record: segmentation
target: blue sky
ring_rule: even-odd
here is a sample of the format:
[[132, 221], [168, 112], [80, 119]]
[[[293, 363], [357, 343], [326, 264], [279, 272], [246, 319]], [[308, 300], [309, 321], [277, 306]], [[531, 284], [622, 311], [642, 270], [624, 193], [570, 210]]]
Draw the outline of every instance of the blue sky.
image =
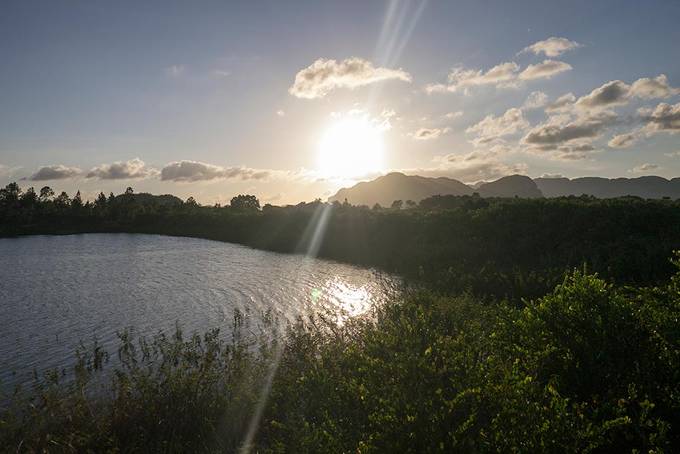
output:
[[[136, 190], [191, 195], [204, 203], [223, 202], [238, 192], [251, 192], [272, 203], [289, 203], [327, 196], [341, 186], [391, 170], [452, 177], [471, 182], [508, 174], [627, 177], [648, 174], [680, 176], [680, 138], [676, 111], [680, 111], [680, 1], [501, 2], [486, 1], [202, 2], [4, 1], [0, 24], [0, 183], [23, 179], [21, 185], [46, 185], [70, 192], [80, 189], [90, 198], [99, 190], [119, 192], [132, 185]], [[361, 175], [321, 175], [317, 166], [320, 140], [332, 125], [353, 115], [374, 126], [384, 142], [383, 166]], [[619, 98], [596, 100], [594, 91], [612, 81], [621, 81], [607, 87]], [[295, 91], [296, 74], [308, 74], [316, 85]], [[550, 105], [569, 92], [574, 98], [560, 109]], [[348, 159], [362, 160], [349, 152]]]

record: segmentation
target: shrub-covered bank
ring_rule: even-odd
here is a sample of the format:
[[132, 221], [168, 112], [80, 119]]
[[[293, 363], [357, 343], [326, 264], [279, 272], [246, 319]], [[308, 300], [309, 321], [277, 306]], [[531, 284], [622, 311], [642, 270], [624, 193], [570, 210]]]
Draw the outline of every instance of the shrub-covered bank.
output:
[[238, 316], [233, 342], [225, 342], [215, 333], [185, 337], [181, 332], [142, 340], [123, 332], [119, 352], [121, 361], [104, 392], [92, 392], [88, 384], [106, 364], [106, 354], [97, 348], [82, 356], [75, 371], [77, 380], [69, 385], [53, 376], [26, 400], [14, 397], [14, 405], [0, 414], [0, 445], [8, 452], [78, 452], [89, 451], [134, 452], [221, 452], [238, 450], [250, 432], [253, 452], [633, 452], [677, 452], [680, 448], [680, 271], [662, 285], [651, 287], [616, 287], [587, 272], [571, 271], [551, 293], [523, 304], [481, 303], [473, 296], [441, 296], [425, 290], [407, 291], [367, 315], [338, 326], [320, 319], [293, 326], [285, 335], [257, 341], [255, 345], [240, 335]]

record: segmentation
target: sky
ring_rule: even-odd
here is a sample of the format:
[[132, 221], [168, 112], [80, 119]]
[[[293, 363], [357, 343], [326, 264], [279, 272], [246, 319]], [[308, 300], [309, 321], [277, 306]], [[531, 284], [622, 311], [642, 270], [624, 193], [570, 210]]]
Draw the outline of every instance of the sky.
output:
[[328, 197], [341, 187], [393, 171], [430, 176], [445, 176], [471, 183], [507, 175], [632, 177], [644, 175], [680, 177], [680, 1], [402, 1], [147, 1], [143, 2], [4, 0], [0, 24], [0, 185], [16, 180], [22, 186], [45, 186], [94, 198], [99, 191], [121, 193], [130, 185], [137, 192], [170, 193], [205, 204], [226, 203], [237, 193], [256, 194], [262, 203], [285, 204]]

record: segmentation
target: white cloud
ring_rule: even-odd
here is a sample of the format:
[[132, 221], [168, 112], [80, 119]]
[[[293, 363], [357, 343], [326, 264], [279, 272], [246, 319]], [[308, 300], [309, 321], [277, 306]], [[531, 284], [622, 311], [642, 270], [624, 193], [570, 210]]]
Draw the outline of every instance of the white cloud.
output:
[[411, 82], [411, 75], [400, 69], [392, 69], [380, 67], [374, 67], [372, 63], [363, 59], [354, 57], [339, 61], [328, 59], [318, 59], [308, 67], [300, 71], [296, 75], [294, 83], [289, 89], [289, 93], [299, 98], [311, 99], [322, 98], [332, 91], [339, 88], [346, 88], [353, 89], [377, 82], [389, 80], [396, 80]]
[[421, 128], [410, 135], [417, 140], [429, 140], [436, 139], [450, 131], [450, 128], [446, 127], [447, 128]]
[[546, 105], [548, 100], [548, 96], [544, 93], [540, 91], [534, 91], [529, 94], [522, 107], [524, 109], [535, 109], [540, 108]]
[[183, 160], [169, 163], [161, 169], [161, 181], [189, 182], [204, 181], [223, 179], [258, 180], [263, 180], [267, 178], [271, 175], [271, 171], [254, 169], [243, 167], [224, 167], [195, 161]]
[[178, 77], [182, 75], [185, 71], [185, 66], [183, 65], [173, 65], [166, 68], [165, 71], [166, 74], [171, 77]]
[[532, 52], [538, 56], [541, 52], [548, 57], [556, 57], [567, 51], [581, 47], [583, 47], [578, 43], [565, 38], [551, 37], [545, 40], [537, 42], [523, 49], [521, 52]]
[[454, 68], [448, 76], [448, 84], [431, 84], [426, 87], [427, 93], [442, 92], [456, 92], [462, 90], [466, 90], [471, 87], [486, 85], [496, 85], [502, 87], [508, 84], [512, 85], [516, 79], [516, 75], [519, 70], [519, 66], [513, 62], [506, 62], [495, 66], [487, 71], [468, 69], [461, 67]]
[[672, 158], [680, 157], [680, 150], [677, 150], [677, 151], [666, 153], [663, 154], [666, 156]]
[[429, 94], [441, 92], [462, 92], [469, 95], [469, 88], [492, 85], [498, 88], [516, 88], [523, 81], [548, 78], [573, 68], [568, 64], [563, 62], [551, 60], [546, 60], [541, 63], [534, 65], [530, 65], [521, 72], [518, 64], [514, 62], [505, 62], [497, 65], [486, 71], [456, 67], [448, 74], [447, 84], [430, 84], [425, 87], [425, 91]]
[[640, 78], [633, 83], [630, 89], [630, 95], [645, 99], [653, 99], [666, 98], [680, 93], [680, 89], [671, 87], [668, 82], [666, 75], [661, 74], [655, 78]]
[[564, 62], [553, 60], [545, 60], [541, 63], [528, 65], [526, 69], [519, 74], [519, 78], [522, 80], [549, 79], [558, 74], [573, 69], [572, 66]]
[[67, 166], [59, 164], [57, 165], [52, 165], [40, 167], [37, 171], [28, 178], [28, 180], [35, 181], [60, 180], [73, 178], [81, 175], [82, 171], [80, 168]]
[[276, 113], [276, 115], [280, 117], [284, 117], [286, 114], [284, 110], [277, 110]]
[[548, 104], [545, 109], [546, 112], [551, 113], [556, 112], [554, 113], [566, 112], [570, 110], [577, 99], [573, 93], [570, 92], [564, 95], [563, 95], [558, 98], [552, 103]]
[[652, 171], [657, 170], [660, 168], [658, 165], [649, 163], [644, 163], [629, 170], [629, 172], [634, 173], [647, 173]]
[[665, 132], [676, 133], [680, 132], [680, 103], [672, 105], [665, 103], [659, 103], [654, 110], [650, 111], [643, 110], [643, 119], [647, 122], [646, 131], [649, 133]]
[[612, 148], [628, 148], [635, 144], [639, 140], [640, 136], [639, 132], [633, 132], [616, 135], [608, 142], [608, 146]]
[[446, 113], [443, 117], [447, 119], [452, 120], [458, 118], [462, 116], [464, 112], [462, 111], [457, 111], [453, 112], [450, 112]]
[[113, 179], [139, 179], [154, 176], [158, 174], [157, 170], [148, 168], [142, 160], [137, 158], [123, 162], [115, 162], [111, 164], [103, 164], [93, 168], [87, 173], [86, 178]]
[[517, 108], [510, 108], [502, 116], [496, 117], [489, 115], [478, 123], [466, 129], [466, 133], [475, 133], [477, 137], [472, 141], [476, 145], [485, 144], [493, 141], [501, 137], [514, 134], [530, 126], [528, 122], [524, 117], [522, 110]]
[[524, 163], [518, 163], [508, 164], [503, 162], [498, 159], [498, 154], [492, 151], [473, 151], [465, 154], [455, 154], [453, 153], [441, 156], [436, 156], [433, 160], [434, 166], [425, 168], [409, 169], [402, 170], [404, 173], [435, 177], [443, 176], [456, 179], [468, 183], [492, 180], [505, 176], [515, 174], [527, 174], [528, 166]]

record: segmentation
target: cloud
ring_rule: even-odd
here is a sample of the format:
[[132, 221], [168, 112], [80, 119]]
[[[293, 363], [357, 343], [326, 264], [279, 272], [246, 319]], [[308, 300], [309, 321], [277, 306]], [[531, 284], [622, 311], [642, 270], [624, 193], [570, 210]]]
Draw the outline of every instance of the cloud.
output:
[[560, 73], [573, 69], [572, 66], [564, 62], [553, 60], [544, 60], [543, 62], [535, 65], [531, 64], [518, 75], [521, 80], [531, 80], [544, 78], [548, 79]]
[[52, 165], [40, 167], [37, 171], [28, 178], [28, 180], [35, 181], [58, 180], [73, 178], [82, 175], [82, 170], [77, 167], [71, 167], [59, 164], [57, 165]]
[[147, 168], [144, 162], [138, 158], [134, 158], [134, 159], [123, 162], [118, 161], [111, 164], [103, 164], [93, 168], [87, 173], [86, 178], [97, 178], [106, 180], [127, 179], [139, 179], [157, 175], [158, 172], [154, 169]]
[[399, 80], [411, 83], [412, 78], [410, 74], [400, 69], [392, 69], [380, 67], [374, 67], [372, 63], [363, 59], [354, 57], [340, 61], [320, 58], [306, 68], [296, 74], [294, 84], [289, 89], [290, 94], [299, 98], [312, 99], [321, 98], [337, 88], [347, 88], [351, 89], [386, 80]]
[[478, 136], [472, 141], [476, 145], [485, 144], [504, 136], [516, 133], [523, 129], [529, 127], [528, 121], [524, 118], [522, 110], [518, 108], [510, 108], [502, 116], [496, 117], [489, 115], [478, 123], [466, 129], [466, 133], [474, 133]]
[[174, 65], [167, 67], [165, 70], [166, 75], [170, 76], [171, 77], [178, 77], [182, 75], [185, 71], [185, 66], [183, 65]]
[[665, 103], [659, 103], [654, 110], [650, 111], [643, 110], [643, 120], [647, 122], [646, 131], [649, 133], [664, 132], [675, 133], [680, 132], [680, 103], [672, 105]]
[[548, 104], [545, 109], [545, 112], [550, 113], [566, 112], [570, 110], [577, 99], [573, 93], [570, 92], [564, 95], [563, 95], [558, 98], [552, 103]]
[[640, 137], [640, 134], [636, 132], [630, 132], [632, 133], [627, 133], [616, 135], [608, 142], [608, 146], [612, 148], [617, 148], [619, 149], [624, 148], [628, 148], [637, 142]]
[[425, 91], [429, 94], [441, 92], [462, 92], [469, 95], [469, 88], [491, 85], [501, 88], [516, 88], [522, 81], [548, 78], [573, 68], [568, 64], [563, 62], [551, 60], [546, 60], [541, 63], [534, 65], [530, 65], [521, 72], [518, 64], [514, 62], [505, 62], [495, 66], [485, 72], [481, 70], [469, 69], [462, 67], [456, 67], [450, 73], [446, 84], [430, 84], [425, 87]]
[[677, 151], [666, 153], [663, 154], [666, 156], [672, 158], [680, 157], [680, 150], [677, 150]]
[[516, 79], [516, 74], [519, 70], [519, 66], [513, 62], [506, 62], [497, 65], [485, 72], [481, 70], [467, 69], [460, 67], [454, 68], [448, 76], [448, 84], [431, 84], [426, 87], [427, 93], [442, 92], [455, 92], [477, 86], [488, 85], [506, 86], [508, 84], [512, 85]]
[[276, 113], [276, 115], [280, 117], [284, 117], [286, 114], [284, 110], [277, 110]]
[[545, 40], [537, 42], [523, 49], [520, 53], [528, 52], [532, 52], [538, 56], [541, 52], [548, 57], [556, 57], [567, 51], [582, 47], [579, 43], [563, 38], [555, 37], [551, 37]]
[[629, 171], [629, 172], [634, 173], [645, 173], [656, 170], [660, 168], [658, 165], [649, 163], [644, 163], [630, 170]]
[[266, 179], [271, 175], [271, 171], [253, 169], [242, 167], [224, 167], [195, 161], [183, 160], [169, 163], [161, 169], [161, 181], [189, 182], [204, 181], [223, 179], [260, 180]]
[[455, 154], [453, 153], [441, 156], [436, 156], [433, 160], [434, 166], [430, 167], [413, 169], [402, 169], [403, 173], [434, 177], [443, 176], [460, 180], [460, 181], [469, 183], [497, 179], [504, 176], [515, 174], [526, 174], [528, 169], [527, 164], [521, 163], [507, 164], [498, 160], [497, 153], [490, 151], [473, 151], [465, 154]]
[[580, 98], [576, 102], [576, 106], [582, 109], [596, 109], [624, 105], [628, 103], [632, 98], [652, 99], [667, 98], [676, 94], [680, 93], [680, 89], [670, 87], [666, 76], [663, 73], [655, 78], [641, 78], [629, 85], [619, 80], [610, 81], [592, 91], [591, 93]]
[[552, 149], [559, 145], [576, 140], [593, 139], [599, 137], [603, 130], [607, 127], [613, 124], [617, 120], [617, 116], [611, 112], [602, 112], [596, 115], [580, 118], [572, 121], [564, 122], [561, 118], [556, 121], [549, 121], [543, 124], [537, 126], [530, 130], [522, 140], [522, 143], [539, 147], [544, 150]]
[[591, 93], [580, 98], [575, 103], [577, 107], [584, 109], [593, 109], [606, 108], [619, 105], [625, 105], [628, 101], [630, 86], [619, 80], [608, 82], [592, 91]]
[[417, 140], [427, 140], [436, 139], [442, 135], [448, 133], [451, 129], [447, 127], [445, 128], [419, 128], [416, 132], [412, 133], [412, 137]]
[[666, 98], [680, 93], [680, 89], [671, 87], [668, 82], [666, 75], [661, 74], [655, 78], [640, 78], [633, 83], [630, 89], [630, 95], [645, 99], [653, 99]]
[[524, 103], [522, 107], [524, 109], [535, 109], [543, 107], [547, 104], [548, 96], [544, 93], [540, 91], [535, 91], [530, 93]]
[[454, 112], [450, 112], [446, 113], [443, 117], [450, 120], [458, 118], [462, 116], [464, 112], [462, 111], [456, 111]]

